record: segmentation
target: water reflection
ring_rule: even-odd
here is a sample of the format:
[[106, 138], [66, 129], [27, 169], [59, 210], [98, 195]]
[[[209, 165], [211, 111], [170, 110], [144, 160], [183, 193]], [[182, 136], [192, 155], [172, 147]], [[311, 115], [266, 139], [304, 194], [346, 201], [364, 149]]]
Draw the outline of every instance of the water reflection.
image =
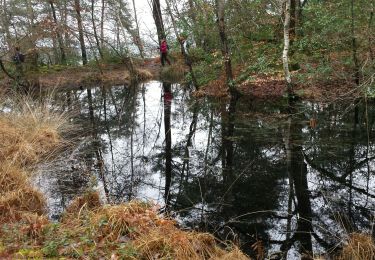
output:
[[81, 127], [77, 134], [80, 145], [74, 152], [69, 152], [55, 165], [61, 165], [40, 181], [50, 199], [50, 203], [53, 214], [58, 214], [71, 198], [89, 187], [99, 189], [104, 198], [111, 202], [119, 202], [137, 198], [156, 201], [178, 215], [182, 225], [214, 233], [223, 240], [229, 238], [239, 242], [247, 253], [254, 256], [254, 243], [289, 259], [297, 258], [301, 255], [331, 250], [339, 241], [345, 231], [371, 230], [374, 214], [375, 198], [373, 169], [374, 159], [374, 122], [375, 106], [371, 104], [367, 106], [359, 102], [351, 104], [324, 104], [296, 101], [289, 103], [284, 100], [269, 102], [244, 99], [233, 99], [221, 102], [195, 98], [182, 86], [156, 82], [141, 85], [106, 87], [60, 93], [56, 100], [61, 102], [61, 107], [76, 112], [75, 123]]
[[165, 183], [164, 200], [167, 207], [171, 206], [170, 205], [170, 201], [171, 197], [170, 189], [172, 181], [172, 140], [171, 135], [172, 137], [171, 128], [171, 105], [173, 97], [171, 90], [171, 83], [163, 83], [164, 101], [164, 121], [165, 143]]

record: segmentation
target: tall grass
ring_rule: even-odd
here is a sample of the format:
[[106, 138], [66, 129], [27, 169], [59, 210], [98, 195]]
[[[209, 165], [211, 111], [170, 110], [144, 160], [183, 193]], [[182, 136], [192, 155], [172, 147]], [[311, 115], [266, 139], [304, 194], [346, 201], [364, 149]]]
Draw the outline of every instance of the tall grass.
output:
[[[77, 240], [81, 236], [86, 237], [95, 244], [105, 243], [112, 246], [113, 250], [113, 256], [123, 259], [179, 259], [183, 260], [191, 259], [195, 260], [204, 259], [249, 259], [236, 247], [231, 245], [227, 245], [216, 240], [211, 234], [180, 230], [176, 225], [174, 220], [165, 218], [158, 214], [157, 208], [150, 204], [142, 202], [133, 201], [125, 204], [100, 206], [98, 203], [98, 196], [94, 193], [89, 193], [75, 200], [68, 209], [62, 221], [63, 227], [55, 233], [64, 236], [67, 227], [77, 232], [69, 234]], [[122, 250], [121, 245], [125, 242], [126, 243], [127, 251]], [[120, 245], [119, 248], [113, 245]]]
[[336, 259], [341, 260], [366, 260], [375, 259], [375, 244], [373, 239], [371, 235], [362, 233], [353, 233], [351, 234], [350, 234], [338, 258]]
[[52, 157], [64, 144], [61, 137], [61, 133], [66, 129], [67, 123], [66, 118], [62, 113], [51, 112], [50, 103], [46, 101], [42, 102], [36, 102], [27, 97], [9, 98], [3, 97], [1, 104], [0, 125], [0, 222], [13, 221], [22, 217], [22, 212], [29, 212], [39, 214], [43, 214], [45, 209], [45, 201], [42, 194], [31, 186], [28, 179], [32, 175], [37, 164]]

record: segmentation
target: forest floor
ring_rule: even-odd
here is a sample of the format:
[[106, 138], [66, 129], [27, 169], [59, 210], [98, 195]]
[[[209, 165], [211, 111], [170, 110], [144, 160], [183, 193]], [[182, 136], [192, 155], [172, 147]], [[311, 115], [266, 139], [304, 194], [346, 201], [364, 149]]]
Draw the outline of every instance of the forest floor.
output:
[[[296, 95], [305, 100], [326, 101], [349, 99], [360, 96], [362, 92], [360, 87], [356, 87], [353, 83], [343, 79], [333, 79], [331, 80], [321, 80], [300, 82], [293, 84], [293, 90]], [[282, 72], [277, 72], [268, 74], [262, 73], [252, 75], [251, 80], [247, 80], [237, 84], [237, 89], [241, 94], [250, 98], [259, 99], [277, 99], [281, 97], [285, 97], [287, 93], [286, 83]], [[202, 86], [195, 94], [198, 96], [224, 97], [228, 95], [228, 88], [226, 87], [224, 75], [218, 79], [210, 82], [206, 85]]]

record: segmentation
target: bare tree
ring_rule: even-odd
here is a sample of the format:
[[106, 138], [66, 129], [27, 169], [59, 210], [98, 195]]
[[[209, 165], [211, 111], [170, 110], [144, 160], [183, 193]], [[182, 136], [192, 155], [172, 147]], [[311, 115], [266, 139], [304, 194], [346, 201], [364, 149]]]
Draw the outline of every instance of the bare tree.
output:
[[233, 74], [232, 69], [231, 60], [228, 43], [226, 31], [225, 18], [225, 0], [217, 0], [215, 1], [216, 5], [217, 25], [218, 26], [221, 44], [221, 50], [224, 61], [225, 70], [226, 78], [226, 83], [230, 91], [231, 95], [236, 95], [236, 92], [233, 80]]
[[91, 17], [93, 29], [94, 36], [98, 51], [101, 59], [103, 59], [103, 54], [97, 32], [95, 20], [95, 0], [91, 0]]
[[137, 14], [135, 3], [135, 0], [132, 0], [133, 7], [134, 13], [134, 18], [136, 26], [136, 39], [134, 40], [139, 49], [142, 60], [144, 57], [144, 50], [142, 42], [140, 37], [139, 24]]
[[56, 34], [59, 46], [60, 52], [60, 60], [61, 64], [66, 65], [67, 60], [66, 59], [66, 55], [64, 47], [64, 45], [61, 33], [61, 28], [57, 20], [56, 12], [53, 0], [49, 0], [49, 3], [50, 5], [53, 18], [56, 28]]
[[86, 50], [84, 38], [83, 27], [82, 22], [81, 9], [80, 0], [74, 0], [74, 6], [76, 13], [77, 24], [78, 24], [79, 39], [81, 50], [82, 59], [83, 65], [86, 65], [88, 63]]
[[163, 19], [161, 11], [160, 2], [159, 0], [153, 0], [152, 3], [152, 8], [153, 16], [157, 30], [159, 45], [160, 45], [162, 39], [165, 39], [166, 37], [164, 26]]
[[101, 12], [100, 29], [101, 47], [103, 47], [104, 43], [104, 27], [105, 13], [105, 9], [106, 5], [105, 0], [102, 0]]
[[289, 30], [290, 26], [290, 12], [291, 0], [285, 0], [284, 5], [285, 6], [284, 13], [284, 46], [282, 55], [284, 74], [287, 85], [287, 89], [288, 93], [293, 93], [291, 77], [289, 69], [289, 60], [288, 53], [289, 55], [290, 37], [289, 38], [290, 32]]

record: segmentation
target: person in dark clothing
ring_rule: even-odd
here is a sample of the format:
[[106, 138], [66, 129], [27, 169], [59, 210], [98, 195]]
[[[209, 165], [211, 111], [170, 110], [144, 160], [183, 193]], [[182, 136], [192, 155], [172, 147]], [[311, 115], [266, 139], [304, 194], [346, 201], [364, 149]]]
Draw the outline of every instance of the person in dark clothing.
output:
[[25, 60], [25, 55], [20, 52], [20, 48], [18, 47], [19, 46], [15, 47], [15, 52], [13, 57], [13, 61], [16, 67], [16, 76], [17, 80], [20, 80], [23, 76], [23, 68], [22, 64]]
[[162, 66], [166, 65], [165, 64], [165, 60], [169, 65], [171, 64], [167, 56], [168, 56], [168, 51], [169, 47], [165, 39], [162, 39], [160, 46], [160, 47], [161, 61]]
[[20, 48], [19, 47], [15, 47], [15, 53], [13, 57], [13, 60], [15, 64], [20, 64], [24, 62], [25, 60], [25, 56], [20, 52]]

